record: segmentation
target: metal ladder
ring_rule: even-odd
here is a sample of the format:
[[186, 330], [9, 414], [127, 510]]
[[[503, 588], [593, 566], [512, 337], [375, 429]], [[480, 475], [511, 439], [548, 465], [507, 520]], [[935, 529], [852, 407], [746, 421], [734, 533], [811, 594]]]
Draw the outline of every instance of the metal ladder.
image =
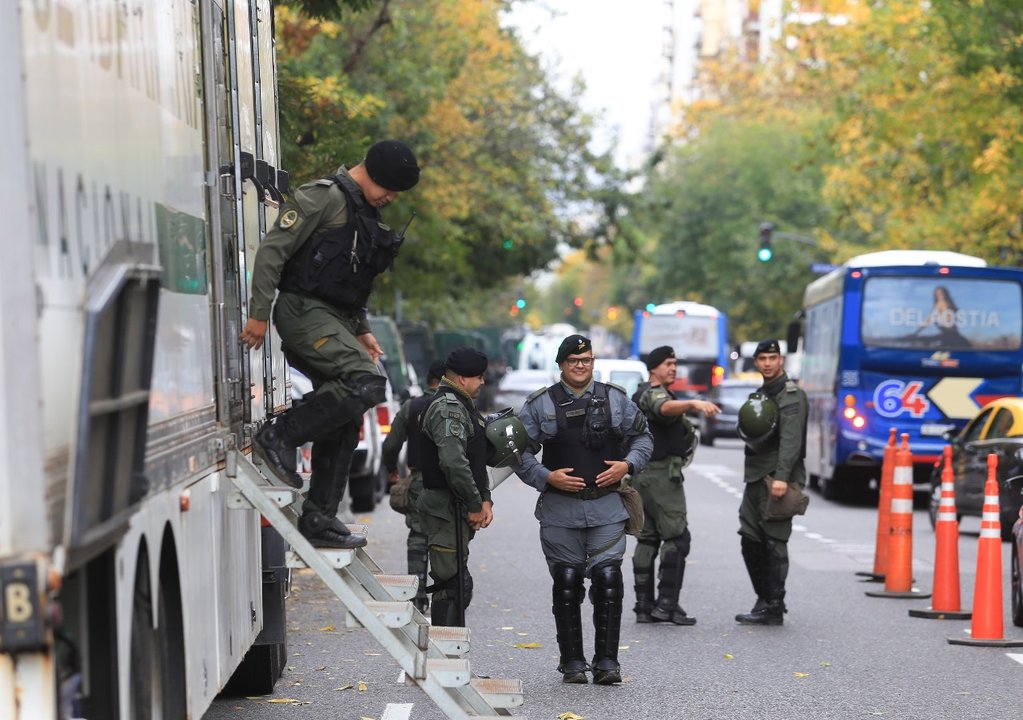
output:
[[[236, 488], [229, 498], [229, 506], [237, 508], [255, 508], [292, 548], [288, 554], [288, 567], [308, 567], [316, 573], [347, 608], [346, 624], [350, 627], [365, 627], [398, 663], [404, 672], [407, 683], [419, 686], [449, 720], [504, 717], [511, 715], [508, 709], [520, 706], [524, 698], [521, 680], [473, 677], [467, 657], [470, 635], [468, 627], [433, 627], [411, 602], [418, 588], [418, 578], [410, 575], [386, 575], [363, 547], [352, 550], [314, 548], [297, 529], [298, 513], [292, 503], [301, 495], [300, 491], [277, 485], [246, 455], [233, 450], [228, 456], [227, 473]], [[352, 532], [365, 533], [365, 526], [351, 526]]]

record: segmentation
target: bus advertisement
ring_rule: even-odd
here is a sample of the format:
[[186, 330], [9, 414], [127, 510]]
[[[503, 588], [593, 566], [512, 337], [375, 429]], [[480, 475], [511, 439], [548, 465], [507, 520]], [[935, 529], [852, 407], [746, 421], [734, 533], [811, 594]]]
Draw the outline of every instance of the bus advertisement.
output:
[[806, 454], [808, 472], [826, 498], [849, 496], [863, 490], [879, 473], [890, 427], [909, 435], [914, 467], [914, 486], [922, 490], [951, 430], [958, 430], [992, 399], [1020, 394], [1023, 362], [1023, 269], [989, 267], [980, 259], [952, 252], [888, 251], [858, 256], [805, 288], [802, 339], [804, 354], [801, 382], [810, 401]]
[[728, 362], [727, 319], [726, 314], [711, 306], [687, 301], [681, 301], [653, 306], [636, 312], [631, 352], [634, 357], [644, 361], [649, 352], [658, 346], [669, 345], [675, 350], [679, 373], [671, 390], [693, 393], [704, 393], [718, 384], [725, 376]]

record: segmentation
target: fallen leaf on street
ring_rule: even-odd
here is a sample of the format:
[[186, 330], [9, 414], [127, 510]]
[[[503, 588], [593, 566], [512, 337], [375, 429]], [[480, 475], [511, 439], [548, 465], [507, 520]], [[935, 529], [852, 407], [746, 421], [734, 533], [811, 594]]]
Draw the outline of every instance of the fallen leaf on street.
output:
[[379, 652], [369, 651], [365, 651], [364, 655], [369, 656], [379, 656], [382, 654]]
[[558, 715], [558, 720], [585, 720], [585, 717], [576, 714], [571, 712], [565, 712]]
[[525, 649], [533, 649], [542, 647], [542, 644], [537, 642], [529, 642], [527, 643], [518, 643], [514, 645], [516, 648]]
[[353, 686], [350, 684], [346, 684], [342, 686], [335, 689], [338, 691], [342, 691], [350, 689], [352, 689]]
[[831, 663], [826, 661], [823, 661], [818, 664], [822, 667], [830, 667], [831, 665]]
[[324, 671], [325, 670], [327, 666], [322, 666], [314, 669], [318, 672], [320, 671]]
[[802, 678], [810, 676], [810, 673], [799, 672], [797, 671], [792, 674], [797, 678]]
[[735, 659], [733, 658], [735, 657], [731, 654], [726, 653], [725, 655], [724, 653], [724, 659], [729, 660]]
[[363, 692], [367, 690], [368, 689], [368, 685], [364, 682], [363, 681], [359, 681], [358, 686], [357, 688], [359, 692]]
[[331, 632], [335, 631], [335, 626], [332, 625], [328, 625], [321, 628], [320, 629], [321, 632]]
[[302, 701], [297, 699], [291, 698], [274, 698], [264, 701], [272, 704], [305, 705], [309, 705], [313, 703], [310, 701]]
[[510, 631], [514, 630], [514, 627], [512, 626], [507, 626], [499, 628], [504, 631]]

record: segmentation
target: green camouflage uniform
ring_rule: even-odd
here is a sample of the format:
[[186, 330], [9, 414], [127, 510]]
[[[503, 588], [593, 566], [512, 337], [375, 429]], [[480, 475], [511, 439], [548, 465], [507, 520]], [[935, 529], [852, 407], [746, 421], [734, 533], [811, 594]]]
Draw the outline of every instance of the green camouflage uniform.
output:
[[[471, 577], [468, 572], [467, 562], [469, 553], [468, 546], [475, 533], [464, 514], [456, 519], [455, 501], [460, 502], [466, 512], [480, 512], [485, 501], [491, 501], [491, 493], [488, 486], [481, 490], [475, 483], [468, 459], [468, 440], [478, 432], [484, 432], [484, 422], [477, 412], [473, 417], [455, 397], [447, 396], [430, 404], [423, 417], [421, 432], [437, 446], [439, 463], [447, 484], [446, 488], [424, 488], [418, 502], [419, 516], [428, 541], [430, 574], [437, 588], [433, 594], [434, 606], [443, 601], [454, 603], [457, 597], [455, 580], [458, 570], [456, 551], [456, 521], [462, 524], [462, 551], [467, 588], [471, 588]], [[462, 392], [445, 378], [440, 382]], [[467, 605], [471, 596], [471, 591], [465, 599]]]

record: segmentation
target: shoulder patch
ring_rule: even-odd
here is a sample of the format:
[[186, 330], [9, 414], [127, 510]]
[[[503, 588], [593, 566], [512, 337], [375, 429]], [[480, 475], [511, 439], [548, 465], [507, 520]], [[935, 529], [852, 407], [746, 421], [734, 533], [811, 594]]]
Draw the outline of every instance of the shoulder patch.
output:
[[799, 388], [795, 382], [791, 380], [787, 380], [785, 386], [786, 392], [791, 393], [797, 392]]
[[325, 186], [330, 186], [334, 185], [333, 179], [328, 178], [323, 178], [316, 181], [315, 182], [316, 185]]
[[300, 223], [300, 218], [298, 210], [294, 208], [289, 208], [278, 217], [278, 224], [281, 229], [287, 230]]
[[528, 403], [546, 393], [548, 388], [544, 386], [535, 391], [526, 398], [526, 402]]

